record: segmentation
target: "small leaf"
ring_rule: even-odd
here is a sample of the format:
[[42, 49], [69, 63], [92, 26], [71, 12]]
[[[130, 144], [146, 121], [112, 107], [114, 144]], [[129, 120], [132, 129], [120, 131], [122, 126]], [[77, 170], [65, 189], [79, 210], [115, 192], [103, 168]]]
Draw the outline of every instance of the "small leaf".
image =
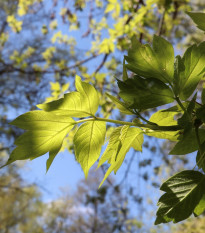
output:
[[[185, 133], [184, 134], [180, 140], [174, 147], [170, 152], [169, 154], [174, 155], [183, 155], [194, 152], [194, 151], [198, 150], [198, 145], [195, 131], [193, 128], [190, 133], [183, 132]], [[201, 143], [203, 143], [205, 140], [205, 130], [203, 129], [199, 129], [199, 135]]]
[[182, 79], [180, 79], [180, 73], [184, 71], [185, 69], [184, 63], [183, 62], [181, 56], [177, 55], [179, 56], [176, 56], [174, 64], [174, 78], [173, 82], [174, 86], [173, 84], [174, 91], [176, 96], [178, 96], [181, 90], [180, 89]]
[[106, 94], [113, 102], [120, 111], [121, 112], [128, 115], [132, 115], [135, 114], [131, 112], [128, 108], [128, 106], [126, 106], [126, 104], [122, 102], [115, 97], [107, 93]]
[[115, 4], [109, 3], [106, 8], [104, 13], [108, 13], [114, 10], [115, 8]]
[[169, 83], [172, 82], [174, 73], [174, 50], [171, 44], [167, 41], [161, 37], [157, 36], [154, 36], [153, 43], [153, 49], [147, 44], [145, 45], [141, 45], [138, 41], [133, 39], [132, 42], [132, 47], [128, 52], [128, 56], [124, 56], [128, 64], [126, 66], [128, 69], [137, 74], [146, 78], [154, 78], [160, 80], [165, 83]]
[[185, 219], [189, 217], [193, 213], [195, 208], [200, 201], [205, 191], [205, 176], [201, 173], [197, 171], [189, 170], [184, 171], [180, 172], [173, 176], [163, 183], [160, 189], [166, 193], [162, 195], [158, 202], [159, 208], [157, 212], [157, 217], [155, 223], [156, 224], [164, 223], [172, 221], [176, 223]]
[[205, 210], [205, 194], [204, 194], [201, 199], [197, 206], [196, 206], [194, 210], [194, 214], [197, 216], [201, 215]]
[[59, 100], [48, 103], [42, 104], [37, 105], [38, 108], [45, 110], [43, 111], [53, 112], [57, 114], [65, 115], [75, 117], [81, 117], [94, 116], [98, 108], [99, 104], [99, 97], [97, 92], [93, 86], [85, 82], [82, 82], [80, 77], [76, 75], [76, 88], [78, 92], [72, 92], [64, 95], [64, 98], [59, 99]]
[[187, 100], [194, 91], [202, 77], [203, 77], [205, 60], [205, 42], [200, 43], [202, 44], [192, 46], [187, 49], [182, 59], [185, 68], [184, 71], [179, 73], [179, 92], [179, 96], [181, 100]]
[[173, 93], [172, 92], [167, 85], [160, 81], [161, 80], [153, 79], [149, 78], [145, 79], [135, 75], [133, 79], [129, 79], [124, 82], [118, 80], [118, 85], [120, 89], [119, 96], [131, 107], [129, 108], [138, 109], [147, 109], [152, 108], [166, 104], [174, 101]]
[[[150, 117], [149, 121], [155, 123], [160, 126], [166, 126], [177, 125], [177, 121], [175, 119], [174, 121], [174, 116], [178, 113], [176, 112], [164, 112], [164, 110], [159, 110], [159, 111], [155, 113]], [[177, 141], [179, 136], [179, 132], [177, 131], [165, 131], [149, 130], [145, 130], [145, 134], [149, 136], [151, 136], [164, 139], [168, 139], [172, 141]]]
[[59, 151], [62, 145], [64, 139], [68, 133], [73, 127], [75, 125], [75, 121], [71, 118], [64, 116], [54, 115], [53, 113], [49, 113], [42, 111], [33, 111], [24, 114], [15, 119], [11, 124], [23, 129], [28, 130], [15, 141], [17, 147], [13, 150], [7, 163], [7, 165], [17, 160], [33, 159], [40, 156], [45, 154], [45, 153], [49, 152], [49, 158], [47, 166], [47, 171], [50, 166], [54, 158]]
[[196, 114], [197, 118], [201, 120], [205, 123], [205, 105], [201, 106], [201, 107], [197, 109]]
[[106, 124], [105, 122], [95, 121], [88, 121], [90, 122], [83, 123], [79, 128], [76, 133], [74, 137], [74, 143], [75, 155], [77, 160], [80, 164], [85, 174], [86, 179], [87, 178], [90, 167], [96, 162], [100, 155], [102, 145], [104, 144], [106, 128]]
[[199, 12], [186, 12], [192, 19], [199, 29], [203, 30], [204, 32], [205, 30], [205, 13]]
[[100, 159], [98, 164], [98, 168], [104, 163], [107, 161], [109, 161], [113, 155], [115, 156], [117, 152], [120, 145], [120, 138], [122, 127], [121, 125], [120, 127], [118, 127], [111, 133], [108, 145], [106, 148], [106, 149]]
[[[106, 153], [110, 152], [111, 154], [110, 162], [111, 166], [108, 169], [104, 177], [104, 178], [99, 187], [102, 185], [112, 171], [113, 171], [116, 173], [118, 169], [119, 169], [123, 162], [126, 154], [129, 150], [132, 146], [133, 147], [136, 149], [138, 149], [138, 147], [141, 151], [141, 147], [143, 143], [143, 138], [142, 133], [144, 132], [140, 129], [127, 126], [123, 126], [121, 130], [119, 140], [120, 138], [120, 143], [117, 148], [117, 150], [112, 151], [111, 149], [107, 152]], [[139, 145], [135, 145], [136, 142]]]

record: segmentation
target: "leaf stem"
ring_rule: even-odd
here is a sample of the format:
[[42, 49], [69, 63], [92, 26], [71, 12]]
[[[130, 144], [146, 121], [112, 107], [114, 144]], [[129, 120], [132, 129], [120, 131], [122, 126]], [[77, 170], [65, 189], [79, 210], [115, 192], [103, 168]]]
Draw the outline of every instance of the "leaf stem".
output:
[[149, 121], [144, 118], [139, 112], [135, 110], [134, 112], [136, 116], [137, 116], [145, 122], [151, 125], [158, 125], [156, 123], [152, 122]]
[[76, 120], [76, 124], [85, 122], [90, 121], [103, 121], [116, 124], [124, 125], [135, 126], [143, 128], [146, 128], [154, 130], [169, 131], [177, 131], [182, 129], [182, 127], [178, 125], [166, 126], [160, 126], [156, 124], [143, 124], [135, 122], [131, 122], [116, 120], [109, 119], [97, 117], [91, 117], [93, 118], [88, 118], [77, 121]]
[[176, 96], [175, 99], [184, 112], [187, 112], [185, 108], [180, 100], [178, 96]]

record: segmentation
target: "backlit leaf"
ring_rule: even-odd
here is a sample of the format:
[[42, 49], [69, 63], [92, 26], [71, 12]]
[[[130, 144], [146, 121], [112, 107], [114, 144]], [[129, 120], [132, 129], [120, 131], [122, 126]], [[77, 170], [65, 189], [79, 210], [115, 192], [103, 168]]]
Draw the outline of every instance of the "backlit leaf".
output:
[[106, 149], [100, 159], [98, 164], [98, 168], [104, 163], [107, 161], [109, 162], [109, 161], [113, 155], [115, 156], [117, 152], [121, 145], [120, 143], [120, 139], [121, 131], [123, 127], [121, 126], [114, 129], [114, 130], [111, 134], [109, 140], [108, 147], [107, 145]]
[[124, 82], [118, 80], [118, 85], [120, 89], [119, 96], [131, 107], [129, 108], [140, 109], [147, 109], [152, 108], [173, 102], [174, 100], [173, 94], [169, 87], [165, 84], [159, 80], [148, 78], [150, 79], [145, 79], [135, 75], [133, 79], [129, 79]]
[[58, 114], [65, 115], [75, 117], [82, 117], [91, 116], [95, 115], [99, 105], [99, 97], [97, 92], [93, 86], [85, 82], [82, 82], [80, 77], [76, 75], [76, 83], [75, 81], [76, 88], [78, 92], [72, 92], [64, 95], [64, 98], [59, 99], [59, 100], [48, 103], [38, 105], [39, 108], [49, 112], [55, 112], [53, 113], [60, 115]]
[[[160, 126], [166, 126], [177, 125], [177, 121], [175, 119], [174, 121], [174, 116], [178, 113], [176, 112], [164, 112], [163, 110], [159, 110], [159, 111], [155, 113], [150, 117], [149, 121], [157, 124]], [[169, 131], [145, 130], [145, 134], [149, 136], [151, 136], [164, 139], [168, 139], [172, 141], [177, 141], [179, 136], [178, 133], [180, 132], [176, 131]]]
[[179, 77], [178, 75], [179, 83], [179, 96], [182, 100], [186, 100], [194, 91], [202, 77], [203, 77], [205, 60], [205, 42], [200, 43], [202, 44], [192, 46], [187, 49], [182, 59], [182, 61], [184, 65], [184, 71], [179, 72]]
[[106, 124], [105, 122], [97, 121], [90, 121], [81, 125], [77, 131], [74, 137], [74, 143], [75, 155], [77, 160], [80, 164], [84, 172], [86, 177], [88, 176], [88, 172], [91, 166], [96, 162], [100, 155], [102, 145], [104, 144], [106, 128]]
[[128, 69], [137, 74], [144, 77], [149, 78], [153, 78], [158, 79], [165, 83], [169, 83], [173, 80], [174, 72], [174, 50], [171, 44], [167, 41], [161, 37], [157, 36], [154, 36], [153, 43], [153, 48], [151, 48], [149, 44], [142, 45], [136, 40], [133, 41], [132, 47], [128, 52], [128, 56], [125, 56], [125, 60], [126, 60], [128, 64], [126, 66]]
[[47, 164], [47, 170], [48, 170], [54, 158], [59, 151], [62, 145], [64, 139], [68, 133], [73, 127], [75, 125], [75, 121], [71, 118], [66, 116], [55, 115], [52, 113], [41, 111], [31, 111], [20, 116], [14, 120], [11, 124], [23, 129], [27, 131], [16, 140], [15, 143], [17, 146], [12, 152], [8, 161], [7, 164], [9, 164], [17, 160], [33, 159], [40, 156], [45, 154], [45, 153], [49, 152], [49, 158]]
[[[111, 157], [109, 161], [110, 163], [111, 164], [106, 173], [103, 180], [100, 185], [101, 186], [113, 170], [116, 174], [117, 171], [121, 166], [126, 154], [129, 150], [132, 146], [133, 147], [136, 149], [138, 149], [138, 147], [141, 151], [141, 147], [143, 143], [143, 139], [142, 130], [138, 128], [135, 128], [127, 126], [123, 126], [120, 133], [120, 138], [119, 136], [120, 141], [119, 145], [116, 144], [117, 146], [115, 150], [111, 150], [110, 148], [109, 152], [111, 153]], [[135, 145], [136, 142], [139, 145]]]
[[113, 102], [120, 111], [121, 112], [128, 115], [133, 115], [133, 114], [128, 108], [125, 103], [122, 102], [115, 97], [107, 93], [106, 94]]

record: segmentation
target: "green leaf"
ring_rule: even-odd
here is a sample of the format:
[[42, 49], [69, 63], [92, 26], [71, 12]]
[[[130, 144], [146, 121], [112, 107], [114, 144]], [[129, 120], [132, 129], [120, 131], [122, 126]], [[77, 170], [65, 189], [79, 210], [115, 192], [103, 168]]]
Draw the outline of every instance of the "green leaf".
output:
[[201, 215], [205, 210], [205, 194], [204, 194], [201, 199], [197, 206], [196, 206], [194, 210], [194, 214], [197, 216]]
[[200, 201], [205, 191], [205, 176], [201, 173], [197, 171], [189, 170], [184, 171], [180, 172], [173, 176], [163, 183], [160, 189], [166, 193], [161, 196], [158, 203], [159, 208], [157, 212], [157, 217], [155, 223], [156, 224], [164, 223], [172, 221], [176, 223], [185, 219], [189, 217], [193, 212], [195, 208]]
[[[126, 154], [129, 150], [132, 146], [133, 147], [138, 150], [138, 148], [141, 152], [142, 148], [143, 140], [143, 134], [142, 136], [143, 131], [142, 130], [138, 128], [134, 128], [129, 126], [123, 126], [120, 132], [120, 135], [118, 140], [116, 134], [115, 137], [116, 142], [113, 144], [115, 144], [115, 148], [113, 151], [111, 147], [108, 148], [110, 148], [107, 152], [106, 150], [107, 157], [109, 156], [108, 153], [111, 153], [111, 158], [110, 156], [109, 161], [111, 165], [108, 169], [104, 177], [104, 178], [99, 187], [102, 185], [112, 171], [114, 171], [116, 173], [118, 169], [119, 169], [123, 162]], [[119, 139], [121, 143], [117, 144], [117, 142]], [[103, 160], [105, 160], [105, 156], [104, 155]]]
[[183, 127], [184, 128], [192, 128], [192, 114], [195, 107], [196, 100], [197, 96], [197, 94], [195, 94], [192, 99], [189, 103], [186, 109], [186, 110], [182, 116], [183, 117], [181, 117], [177, 120], [178, 124], [179, 125]]
[[[149, 121], [155, 123], [160, 126], [166, 126], [177, 125], [177, 121], [175, 119], [174, 121], [174, 116], [178, 113], [176, 112], [164, 112], [164, 110], [159, 110], [159, 111], [155, 113], [150, 117]], [[177, 131], [162, 131], [152, 130], [146, 129], [145, 132], [146, 135], [155, 137], [164, 139], [168, 139], [172, 141], [177, 141], [179, 136], [179, 132]]]
[[144, 45], [142, 45], [136, 40], [132, 43], [132, 47], [128, 52], [128, 56], [124, 56], [128, 64], [126, 66], [128, 69], [137, 74], [146, 78], [153, 78], [158, 79], [165, 83], [171, 83], [173, 79], [174, 73], [174, 50], [171, 44], [167, 41], [161, 37], [157, 36], [154, 36], [153, 43], [153, 50], [148, 44]]
[[196, 114], [197, 118], [201, 120], [205, 123], [205, 105], [201, 106], [201, 107], [197, 109]]
[[184, 64], [182, 60], [181, 56], [177, 55], [179, 56], [176, 56], [174, 64], [174, 73], [173, 88], [176, 96], [178, 96], [180, 92], [181, 80], [179, 77], [180, 77], [180, 73], [184, 71], [185, 69]]
[[[124, 141], [127, 133], [127, 130], [129, 130], [129, 126], [121, 126], [119, 127], [118, 127], [111, 133], [108, 145], [105, 151], [101, 157], [98, 164], [98, 168], [104, 163], [107, 161], [109, 162], [107, 163], [111, 163], [111, 158], [112, 158], [116, 159]], [[133, 141], [131, 145], [136, 151], [142, 151], [143, 135], [144, 134], [139, 134]]]
[[111, 134], [109, 140], [108, 147], [107, 145], [106, 149], [100, 159], [98, 164], [98, 168], [104, 163], [107, 161], [110, 162], [110, 160], [114, 154], [114, 156], [116, 155], [118, 151], [121, 146], [120, 137], [122, 128], [124, 127], [122, 126], [115, 128], [114, 130]]
[[[181, 106], [177, 104], [178, 105], [175, 105], [167, 109], [161, 111], [166, 112], [174, 112], [183, 113], [184, 111], [181, 107]], [[183, 102], [182, 105], [183, 105], [186, 110], [188, 106], [190, 102], [191, 101], [185, 101], [187, 102]], [[195, 107], [194, 111], [195, 110], [201, 107], [201, 106], [200, 104], [195, 102]]]
[[106, 94], [113, 102], [120, 111], [121, 112], [128, 115], [133, 115], [133, 113], [128, 109], [128, 105], [127, 107], [126, 104], [122, 102], [115, 97], [107, 93]]
[[104, 144], [106, 128], [106, 124], [105, 122], [97, 121], [90, 121], [81, 125], [77, 131], [74, 137], [74, 143], [75, 155], [77, 160], [80, 164], [85, 174], [85, 178], [86, 176], [87, 178], [90, 167], [96, 162], [100, 155], [102, 145]]
[[174, 101], [173, 93], [172, 92], [168, 86], [159, 80], [148, 78], [150, 79], [145, 79], [135, 75], [133, 79], [129, 79], [124, 82], [118, 80], [118, 85], [120, 89], [119, 96], [131, 107], [129, 108], [138, 109], [147, 109], [157, 107]]
[[204, 32], [205, 30], [205, 13], [199, 12], [186, 12], [192, 19], [199, 29], [203, 30]]
[[65, 115], [75, 117], [81, 117], [94, 116], [98, 108], [99, 104], [99, 97], [97, 92], [93, 86], [85, 82], [82, 82], [80, 77], [76, 75], [76, 80], [75, 82], [76, 88], [78, 92], [72, 92], [64, 95], [64, 98], [59, 99], [59, 100], [48, 103], [42, 104], [37, 105], [38, 108], [45, 110], [43, 111], [53, 112], [57, 114]]
[[55, 114], [42, 111], [31, 111], [20, 116], [14, 120], [11, 124], [28, 131], [19, 137], [15, 142], [17, 146], [12, 152], [8, 161], [6, 165], [18, 160], [32, 159], [45, 154], [45, 153], [49, 152], [49, 157], [47, 165], [47, 170], [48, 170], [54, 158], [59, 151], [62, 145], [64, 139], [68, 133], [73, 127], [75, 125], [75, 121], [71, 118], [66, 116], [55, 115]]
[[[169, 154], [174, 155], [183, 155], [194, 152], [194, 151], [198, 150], [198, 145], [195, 131], [193, 128], [190, 133], [185, 133], [182, 137], [181, 139], [174, 147], [170, 152]], [[203, 129], [199, 129], [199, 135], [201, 143], [203, 143], [205, 140], [205, 130]]]
[[180, 99], [185, 100], [190, 97], [191, 94], [193, 93], [199, 82], [203, 76], [205, 65], [205, 41], [198, 45], [200, 46], [194, 45], [192, 46], [187, 49], [182, 59], [185, 68], [184, 71], [180, 71], [178, 77], [179, 81], [179, 95]]

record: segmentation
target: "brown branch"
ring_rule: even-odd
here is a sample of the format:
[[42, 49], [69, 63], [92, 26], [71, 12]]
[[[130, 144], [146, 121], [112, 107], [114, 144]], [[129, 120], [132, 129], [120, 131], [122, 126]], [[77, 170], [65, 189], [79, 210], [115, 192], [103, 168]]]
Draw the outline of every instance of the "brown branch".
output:
[[71, 69], [73, 69], [80, 66], [81, 65], [88, 62], [89, 61], [99, 56], [99, 54], [95, 54], [81, 61], [79, 61], [74, 64], [63, 69], [45, 70], [38, 71], [34, 70], [25, 70], [14, 66], [14, 64], [7, 64], [3, 61], [1, 59], [1, 63], [6, 67], [4, 69], [0, 70], [0, 75], [4, 73], [12, 73], [17, 71], [24, 74], [37, 74], [56, 73], [62, 73]]
[[104, 65], [109, 55], [110, 54], [105, 54], [102, 61], [95, 71], [94, 74], [95, 75], [99, 72]]
[[130, 170], [131, 166], [135, 156], [136, 151], [134, 150], [131, 158], [128, 165], [126, 170], [124, 176], [119, 184], [119, 186], [122, 185], [122, 184], [126, 179]]

